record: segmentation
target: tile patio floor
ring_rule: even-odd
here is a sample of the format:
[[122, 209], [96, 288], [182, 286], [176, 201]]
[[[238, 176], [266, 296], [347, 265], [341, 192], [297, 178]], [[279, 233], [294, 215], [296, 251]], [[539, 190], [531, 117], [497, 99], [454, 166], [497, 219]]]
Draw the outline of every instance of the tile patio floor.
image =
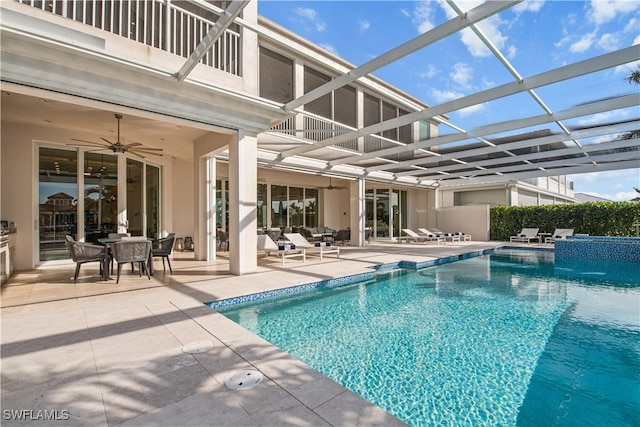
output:
[[[116, 286], [115, 277], [105, 283], [98, 276], [97, 265], [83, 264], [78, 284], [73, 284], [74, 264], [17, 272], [1, 289], [1, 425], [128, 426], [387, 426], [405, 424], [205, 306], [204, 302], [317, 281], [367, 271], [373, 265], [401, 260], [420, 261], [503, 245], [495, 242], [465, 242], [445, 245], [419, 244], [372, 243], [362, 247], [342, 247], [340, 260], [328, 254], [321, 262], [317, 256], [308, 256], [305, 264], [298, 258], [287, 259], [284, 268], [276, 257], [258, 258], [258, 273], [238, 277], [228, 274], [228, 260], [223, 252], [215, 262], [194, 261], [191, 253], [175, 253], [172, 257], [173, 275], [163, 272], [160, 258], [154, 262], [155, 274], [150, 280], [127, 271]], [[243, 369], [257, 369], [265, 375], [264, 381], [253, 389], [238, 391], [229, 390], [223, 383], [232, 374]], [[206, 352], [191, 354], [182, 353], [182, 346], [195, 341], [211, 341], [215, 346]], [[44, 416], [44, 410], [67, 420], [49, 421], [33, 419]], [[10, 419], [18, 414], [29, 417], [29, 422]]]

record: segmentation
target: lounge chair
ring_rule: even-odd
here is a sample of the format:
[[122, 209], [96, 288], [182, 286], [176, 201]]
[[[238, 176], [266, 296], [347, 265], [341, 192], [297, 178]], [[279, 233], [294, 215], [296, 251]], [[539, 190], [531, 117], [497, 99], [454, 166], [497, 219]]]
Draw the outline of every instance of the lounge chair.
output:
[[420, 235], [434, 237], [439, 238], [442, 242], [446, 243], [447, 239], [453, 242], [461, 240], [461, 235], [454, 233], [446, 233], [440, 230], [431, 228], [431, 230], [424, 228], [418, 228], [418, 231], [422, 234]]
[[536, 240], [540, 241], [540, 238], [538, 234], [540, 228], [523, 228], [518, 234], [514, 236], [510, 236], [510, 242], [521, 242], [530, 244], [532, 240]]
[[471, 235], [466, 234], [463, 232], [445, 232], [437, 228], [432, 227], [431, 230], [434, 234], [440, 235], [446, 238], [449, 237], [453, 241], [471, 241]]
[[292, 243], [298, 248], [302, 248], [306, 250], [318, 251], [320, 255], [320, 260], [322, 260], [324, 254], [329, 253], [335, 253], [337, 258], [339, 258], [340, 247], [336, 246], [332, 246], [330, 242], [308, 242], [302, 234], [296, 233], [285, 233], [284, 235], [286, 239]]
[[401, 230], [407, 235], [397, 237], [397, 242], [400, 243], [403, 241], [412, 242], [410, 241], [421, 242], [426, 243], [430, 241], [437, 241], [439, 245], [440, 243], [445, 241], [441, 238], [434, 235], [433, 236], [421, 235], [410, 229], [406, 228]]
[[557, 240], [561, 240], [566, 239], [567, 236], [572, 236], [574, 232], [574, 229], [555, 229], [551, 236], [545, 238], [545, 243], [553, 243]]
[[418, 228], [419, 235], [422, 237], [426, 237], [427, 238], [431, 241], [437, 241], [439, 245], [441, 243], [445, 243], [445, 238], [437, 233], [431, 231], [425, 228]]
[[257, 235], [257, 246], [258, 250], [264, 251], [266, 256], [273, 254], [282, 258], [282, 264], [284, 267], [285, 258], [302, 257], [304, 262], [306, 262], [306, 252], [304, 248], [298, 249], [294, 244], [288, 245], [277, 245], [266, 233], [261, 235]]

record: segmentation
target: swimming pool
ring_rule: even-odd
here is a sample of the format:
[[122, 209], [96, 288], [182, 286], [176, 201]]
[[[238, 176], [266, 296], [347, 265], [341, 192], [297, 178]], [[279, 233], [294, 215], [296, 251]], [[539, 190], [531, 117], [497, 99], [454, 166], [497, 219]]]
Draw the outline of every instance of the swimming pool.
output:
[[[413, 271], [400, 269], [383, 270], [369, 280], [341, 286], [325, 286], [310, 291], [238, 305], [212, 304], [219, 312], [412, 426], [449, 425], [563, 425], [637, 425], [640, 383], [640, 274], [626, 276], [636, 280], [609, 280], [606, 275], [572, 274], [565, 269], [559, 275], [550, 251], [499, 250], [494, 253]], [[621, 264], [617, 269], [636, 269], [635, 265]]]

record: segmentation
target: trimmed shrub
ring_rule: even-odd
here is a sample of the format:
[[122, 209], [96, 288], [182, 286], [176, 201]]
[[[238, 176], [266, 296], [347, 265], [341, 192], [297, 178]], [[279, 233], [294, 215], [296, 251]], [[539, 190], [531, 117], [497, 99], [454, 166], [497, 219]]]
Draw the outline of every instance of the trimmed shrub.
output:
[[552, 233], [556, 228], [573, 228], [575, 234], [584, 234], [604, 236], [636, 236], [636, 229], [635, 224], [640, 224], [640, 202], [587, 202], [579, 204], [547, 205], [540, 206], [518, 207], [497, 206], [490, 208], [490, 240], [508, 241], [510, 236], [517, 234], [523, 228], [539, 228], [540, 232]]

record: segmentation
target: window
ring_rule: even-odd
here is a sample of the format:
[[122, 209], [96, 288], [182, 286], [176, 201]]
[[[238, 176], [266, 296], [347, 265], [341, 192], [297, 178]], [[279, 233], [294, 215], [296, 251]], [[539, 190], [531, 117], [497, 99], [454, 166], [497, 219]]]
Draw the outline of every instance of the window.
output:
[[293, 60], [285, 57], [282, 55], [261, 47], [260, 50], [260, 62], [259, 73], [260, 89], [259, 96], [278, 102], [285, 103], [293, 100], [294, 92], [294, 75]]
[[[306, 104], [304, 108], [307, 111], [332, 120], [332, 99], [331, 92]], [[307, 93], [327, 83], [331, 80], [331, 77], [313, 69], [305, 66], [304, 71], [304, 92]]]

